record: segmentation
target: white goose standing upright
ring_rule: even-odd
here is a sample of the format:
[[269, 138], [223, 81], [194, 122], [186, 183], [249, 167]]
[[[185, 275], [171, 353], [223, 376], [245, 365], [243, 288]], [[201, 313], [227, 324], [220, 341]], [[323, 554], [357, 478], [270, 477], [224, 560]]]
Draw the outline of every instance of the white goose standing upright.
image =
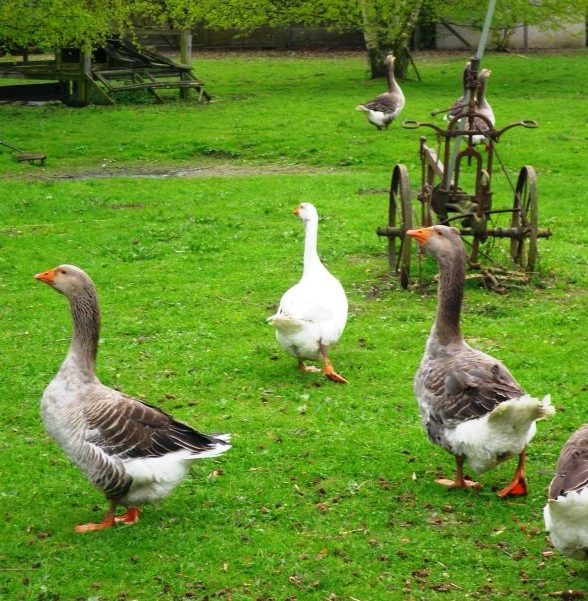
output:
[[459, 232], [455, 228], [438, 225], [406, 232], [435, 258], [439, 266], [439, 280], [437, 313], [414, 384], [415, 391], [425, 428], [431, 441], [453, 454], [456, 460], [456, 472], [453, 480], [441, 478], [437, 482], [451, 488], [480, 488], [479, 484], [464, 478], [463, 464], [466, 460], [475, 471], [483, 473], [517, 454], [519, 459], [513, 480], [497, 494], [502, 497], [527, 494], [525, 474], [525, 448], [536, 432], [535, 421], [555, 413], [548, 394], [540, 401], [527, 395], [500, 361], [478, 350], [471, 348], [463, 339], [460, 329], [460, 317], [465, 277], [465, 253]]
[[[34, 276], [69, 298], [73, 322], [73, 335], [69, 351], [57, 374], [44, 391], [41, 402], [41, 413], [46, 430], [70, 459], [109, 500], [110, 506], [101, 523], [82, 524], [75, 527], [76, 532], [101, 530], [119, 523], [135, 524], [139, 518], [139, 506], [164, 499], [179, 484], [195, 460], [218, 455], [230, 449], [229, 435], [205, 435], [178, 421], [156, 408], [101, 384], [94, 373], [100, 329], [100, 314], [97, 296], [93, 282], [83, 270], [71, 265], [62, 265]], [[128, 508], [123, 516], [115, 516], [118, 504]]]
[[562, 448], [555, 470], [555, 476], [550, 485], [548, 495], [548, 501], [544, 509], [545, 528], [549, 533], [552, 544], [563, 554], [576, 559], [588, 560], [588, 423], [573, 433]]
[[385, 58], [386, 73], [388, 84], [388, 91], [377, 96], [371, 100], [356, 107], [356, 110], [363, 111], [369, 122], [375, 126], [378, 130], [386, 129], [392, 123], [402, 110], [405, 104], [405, 98], [403, 93], [394, 76], [394, 69], [395, 57], [390, 54]]
[[303, 221], [305, 232], [303, 273], [299, 282], [283, 295], [277, 312], [266, 320], [276, 327], [276, 337], [285, 350], [298, 359], [299, 369], [304, 372], [320, 371], [317, 367], [305, 365], [304, 359], [323, 361], [323, 374], [334, 382], [347, 383], [346, 379], [335, 371], [328, 356], [328, 349], [337, 342], [342, 334], [347, 321], [348, 305], [345, 292], [341, 284], [322, 264], [317, 251], [318, 223], [319, 218], [315, 207], [310, 203], [304, 202], [294, 209], [293, 213]]

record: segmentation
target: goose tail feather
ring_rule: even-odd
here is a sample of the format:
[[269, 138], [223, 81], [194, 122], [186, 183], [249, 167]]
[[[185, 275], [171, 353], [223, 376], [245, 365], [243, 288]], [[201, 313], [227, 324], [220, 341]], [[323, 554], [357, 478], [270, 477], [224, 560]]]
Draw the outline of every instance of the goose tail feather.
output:
[[521, 426], [549, 417], [555, 413], [555, 409], [551, 402], [551, 397], [548, 393], [542, 400], [526, 395], [500, 403], [489, 415], [489, 421], [507, 421], [512, 424]]

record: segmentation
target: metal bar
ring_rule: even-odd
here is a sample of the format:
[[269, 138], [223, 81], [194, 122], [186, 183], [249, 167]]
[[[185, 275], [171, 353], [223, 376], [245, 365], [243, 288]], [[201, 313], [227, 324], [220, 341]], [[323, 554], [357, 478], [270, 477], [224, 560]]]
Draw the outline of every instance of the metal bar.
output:
[[[489, 0], [486, 15], [475, 58], [478, 66], [481, 62], [490, 29], [490, 27], [497, 0]], [[446, 188], [450, 187], [454, 174], [456, 157], [461, 143], [461, 136], [457, 136], [455, 140], [447, 168]], [[459, 128], [464, 129], [466, 117], [462, 117], [460, 121]], [[465, 101], [469, 102], [471, 91], [466, 88]]]
[[[507, 228], [498, 227], [486, 229], [485, 234], [489, 237], [523, 239], [526, 237], [528, 232], [520, 228]], [[405, 235], [401, 227], [392, 227], [388, 226], [386, 227], [378, 227], [376, 231], [378, 236], [397, 237], [402, 237]], [[537, 230], [537, 238], [547, 238], [553, 234], [549, 228], [542, 228]], [[459, 231], [462, 236], [474, 236], [475, 234], [472, 228], [459, 228]]]

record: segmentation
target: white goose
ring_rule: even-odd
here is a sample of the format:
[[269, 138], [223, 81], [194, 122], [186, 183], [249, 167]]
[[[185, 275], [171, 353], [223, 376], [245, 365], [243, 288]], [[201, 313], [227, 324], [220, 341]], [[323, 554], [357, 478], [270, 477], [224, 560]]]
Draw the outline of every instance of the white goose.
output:
[[299, 282], [283, 295], [277, 313], [266, 320], [275, 326], [277, 339], [285, 350], [298, 359], [299, 369], [304, 372], [319, 372], [318, 368], [305, 365], [304, 359], [315, 360], [323, 359], [323, 374], [334, 382], [344, 383], [348, 381], [335, 371], [328, 357], [328, 349], [338, 341], [346, 325], [348, 306], [346, 295], [340, 283], [325, 267], [320, 260], [317, 250], [318, 222], [318, 213], [312, 204], [305, 202], [294, 209], [293, 214], [299, 217], [304, 224], [305, 234], [303, 274]]
[[425, 428], [431, 441], [453, 454], [456, 460], [456, 471], [454, 480], [442, 479], [436, 481], [451, 488], [481, 487], [478, 483], [466, 479], [463, 474], [463, 464], [466, 460], [475, 471], [483, 472], [518, 454], [519, 460], [513, 481], [497, 494], [501, 497], [526, 494], [527, 488], [524, 471], [526, 447], [536, 432], [535, 421], [555, 413], [548, 394], [541, 402], [527, 395], [500, 361], [478, 350], [471, 348], [463, 339], [460, 329], [460, 317], [465, 277], [465, 253], [459, 232], [455, 228], [438, 225], [407, 232], [435, 258], [439, 266], [439, 280], [437, 313], [414, 384], [415, 391]]
[[550, 533], [551, 543], [563, 554], [577, 559], [588, 560], [588, 423], [576, 431], [567, 441], [561, 451], [555, 471], [556, 474], [549, 487], [548, 502], [544, 509], [544, 517], [546, 530]]
[[375, 126], [378, 130], [386, 129], [392, 123], [402, 110], [405, 104], [405, 98], [403, 93], [394, 76], [394, 67], [395, 57], [392, 55], [388, 55], [385, 60], [386, 72], [388, 83], [388, 91], [377, 96], [373, 99], [356, 107], [356, 110], [363, 111], [369, 122]]
[[[100, 312], [94, 284], [85, 272], [73, 265], [62, 265], [39, 274], [34, 278], [46, 283], [69, 299], [73, 321], [73, 335], [68, 354], [57, 374], [44, 391], [41, 401], [41, 413], [46, 430], [70, 459], [109, 500], [110, 506], [101, 523], [82, 524], [75, 527], [76, 533], [105, 529], [119, 522], [131, 524], [139, 520], [138, 506], [163, 499], [178, 485], [196, 459], [219, 455], [230, 448], [228, 435], [205, 435], [178, 421], [156, 408], [101, 384], [94, 373], [100, 329]], [[118, 504], [129, 508], [122, 516], [115, 516]]]

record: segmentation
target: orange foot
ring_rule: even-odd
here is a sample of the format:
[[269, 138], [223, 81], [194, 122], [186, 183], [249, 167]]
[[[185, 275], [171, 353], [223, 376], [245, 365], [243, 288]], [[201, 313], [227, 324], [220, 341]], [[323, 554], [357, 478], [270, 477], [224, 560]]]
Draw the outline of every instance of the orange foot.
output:
[[102, 530], [106, 529], [115, 525], [115, 521], [114, 517], [106, 517], [102, 522], [98, 523], [79, 524], [74, 527], [74, 531], [77, 533], [82, 533]]
[[334, 371], [330, 372], [325, 372], [325, 376], [332, 381], [339, 383], [348, 383], [348, 381], [342, 376]]
[[450, 489], [473, 489], [478, 490], [482, 488], [482, 484], [463, 478], [460, 480], [452, 480], [444, 478], [438, 478], [435, 482]]
[[115, 523], [133, 524], [138, 523], [140, 516], [140, 509], [136, 507], [129, 507], [127, 511], [123, 515], [114, 517]]
[[331, 380], [338, 383], [349, 383], [346, 379], [335, 371], [330, 361], [325, 357], [323, 365], [323, 372], [326, 377]]
[[524, 496], [528, 493], [526, 481], [525, 477], [516, 475], [514, 480], [508, 485], [497, 493], [498, 496], [502, 498], [509, 496]]

